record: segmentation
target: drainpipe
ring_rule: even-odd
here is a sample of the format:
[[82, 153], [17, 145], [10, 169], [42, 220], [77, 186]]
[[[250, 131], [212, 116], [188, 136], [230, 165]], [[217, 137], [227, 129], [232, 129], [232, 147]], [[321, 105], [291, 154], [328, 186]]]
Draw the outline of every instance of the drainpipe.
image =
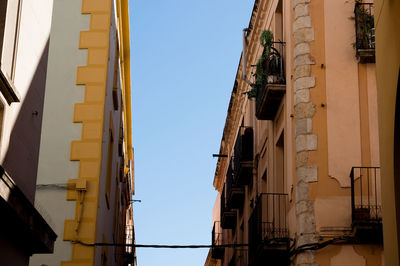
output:
[[247, 48], [246, 41], [246, 33], [251, 31], [250, 30], [249, 28], [244, 28], [243, 31], [243, 44], [242, 61], [242, 77], [243, 79], [248, 85], [252, 85], [252, 83], [247, 79], [246, 74], [246, 52]]

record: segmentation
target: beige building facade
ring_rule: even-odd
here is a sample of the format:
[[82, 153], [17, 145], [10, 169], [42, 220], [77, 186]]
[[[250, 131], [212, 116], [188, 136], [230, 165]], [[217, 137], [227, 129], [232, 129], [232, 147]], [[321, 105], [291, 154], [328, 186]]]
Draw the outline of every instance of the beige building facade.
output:
[[220, 148], [220, 152], [213, 185], [219, 192], [214, 209], [212, 241], [213, 245], [236, 244], [236, 247], [217, 247], [211, 248], [205, 265], [383, 265], [381, 180], [375, 64], [374, 15], [375, 6], [371, 1], [261, 0], [256, 0], [248, 28], [244, 30], [244, 48], [235, 80]]
[[16, 0], [12, 1], [2, 0], [0, 4], [0, 164], [0, 209], [1, 215], [0, 228], [0, 265], [28, 265], [30, 256], [39, 253], [52, 253], [57, 236], [47, 217], [42, 215], [40, 211], [34, 206], [41, 130], [46, 77], [50, 30], [51, 26], [53, 0]]
[[134, 192], [134, 180], [131, 111], [129, 15], [127, 0], [54, 0], [49, 49], [49, 56], [44, 105], [44, 109], [35, 204], [46, 214], [58, 235], [53, 254], [32, 256], [29, 265], [135, 265], [135, 249], [124, 245], [134, 243], [132, 196]]

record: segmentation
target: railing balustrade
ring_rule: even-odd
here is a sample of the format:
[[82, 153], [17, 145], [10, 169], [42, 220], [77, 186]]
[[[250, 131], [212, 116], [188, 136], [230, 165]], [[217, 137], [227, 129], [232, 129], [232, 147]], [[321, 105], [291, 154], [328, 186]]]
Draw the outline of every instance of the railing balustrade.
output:
[[249, 221], [249, 263], [252, 264], [257, 260], [257, 258], [264, 249], [269, 246], [272, 248], [281, 245], [287, 246], [289, 239], [289, 235], [287, 223], [288, 199], [288, 195], [283, 193], [262, 193], [257, 199], [255, 207]]
[[352, 217], [353, 223], [362, 222], [381, 222], [382, 218], [382, 206], [381, 201], [380, 182], [381, 184], [380, 167], [353, 167], [350, 174], [351, 182], [351, 197]]

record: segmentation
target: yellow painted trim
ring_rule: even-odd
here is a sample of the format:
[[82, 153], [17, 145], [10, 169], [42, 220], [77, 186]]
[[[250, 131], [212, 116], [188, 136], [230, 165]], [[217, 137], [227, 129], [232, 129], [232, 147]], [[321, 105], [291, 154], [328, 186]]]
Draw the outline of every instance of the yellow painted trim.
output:
[[[83, 103], [75, 103], [73, 122], [78, 123], [82, 123], [82, 131], [81, 140], [72, 141], [71, 146], [70, 160], [79, 161], [79, 174], [77, 180], [70, 179], [68, 183], [75, 183], [84, 180], [87, 182], [87, 189], [83, 202], [84, 206], [78, 229], [80, 230], [76, 231], [79, 214], [78, 212], [80, 202], [77, 201], [77, 193], [73, 191], [67, 192], [67, 200], [76, 200], [76, 205], [75, 218], [72, 220], [65, 220], [63, 240], [78, 240], [89, 243], [96, 243], [96, 232], [97, 210], [99, 195], [99, 186], [101, 163], [102, 145], [104, 117], [104, 108], [106, 93], [107, 70], [108, 64], [110, 33], [111, 8], [112, 0], [82, 0], [82, 14], [90, 14], [91, 18], [89, 31], [82, 31], [80, 34], [79, 49], [88, 49], [88, 55], [87, 66], [77, 66], [77, 77], [76, 84], [85, 85], [85, 97]], [[73, 250], [71, 260], [62, 262], [61, 265], [94, 265], [94, 247], [89, 247], [78, 244], [73, 244]]]
[[126, 117], [125, 120], [127, 131], [127, 150], [129, 154], [129, 160], [133, 160], [132, 139], [132, 121], [131, 98], [131, 93], [130, 60], [130, 47], [129, 14], [129, 9], [128, 0], [121, 0], [121, 9], [122, 13], [120, 17], [121, 17], [122, 38], [123, 48], [122, 54], [123, 58], [124, 69], [124, 73], [125, 81], [124, 79], [125, 104], [125, 108], [124, 113]]
[[[130, 55], [130, 38], [129, 15], [129, 7], [128, 0], [117, 0], [117, 6], [118, 28], [120, 40], [119, 47], [120, 45], [120, 53], [122, 88], [122, 92], [124, 100], [124, 103], [122, 107], [124, 116], [123, 118], [124, 124], [124, 134], [125, 150], [127, 151], [128, 155], [125, 162], [125, 167], [128, 163], [128, 159], [133, 164], [132, 127], [132, 115], [131, 98]], [[134, 191], [134, 182], [132, 178], [132, 191]], [[132, 172], [132, 176], [135, 174]]]
[[[80, 35], [79, 48], [88, 50], [88, 56], [87, 65], [77, 67], [77, 84], [85, 85], [85, 94], [84, 103], [75, 103], [73, 122], [82, 124], [82, 139], [71, 143], [71, 152], [70, 159], [80, 162], [78, 180], [71, 179], [68, 183], [75, 183], [80, 180], [86, 180], [88, 189], [85, 194], [84, 203], [84, 209], [79, 226], [79, 232], [75, 231], [80, 203], [76, 201], [76, 208], [75, 219], [64, 221], [64, 240], [78, 240], [90, 243], [96, 242], [96, 230], [97, 210], [99, 194], [99, 186], [101, 163], [104, 116], [104, 108], [106, 92], [107, 71], [109, 52], [111, 11], [112, 0], [82, 0], [82, 14], [91, 14], [90, 31], [82, 31]], [[125, 150], [127, 154], [125, 164], [129, 161], [133, 162], [132, 136], [131, 93], [130, 66], [129, 10], [128, 0], [116, 0], [117, 6], [118, 27], [120, 52], [122, 94], [124, 103], [122, 104], [123, 112]], [[88, 247], [73, 243], [73, 253], [70, 261], [64, 261], [60, 265], [94, 265], [94, 247]], [[67, 200], [77, 200], [77, 193], [70, 190], [67, 194]]]

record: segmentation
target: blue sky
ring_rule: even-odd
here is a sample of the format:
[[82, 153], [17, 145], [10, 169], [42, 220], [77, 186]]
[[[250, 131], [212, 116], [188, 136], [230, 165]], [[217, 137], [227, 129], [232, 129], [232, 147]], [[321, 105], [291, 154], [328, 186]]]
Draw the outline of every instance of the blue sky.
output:
[[[133, 105], [133, 142], [135, 150], [135, 199], [141, 199], [142, 203], [134, 203], [134, 214], [137, 244], [211, 244], [211, 222], [213, 205], [217, 194], [212, 185], [217, 160], [211, 157], [213, 153], [218, 153], [227, 110], [242, 47], [241, 30], [248, 25], [254, 0], [204, 0], [200, 1], [180, 0], [130, 0], [131, 28], [131, 50]], [[138, 266], [172, 265], [177, 266], [199, 266], [204, 264], [208, 250], [204, 249], [185, 250], [153, 249], [137, 248]]]

